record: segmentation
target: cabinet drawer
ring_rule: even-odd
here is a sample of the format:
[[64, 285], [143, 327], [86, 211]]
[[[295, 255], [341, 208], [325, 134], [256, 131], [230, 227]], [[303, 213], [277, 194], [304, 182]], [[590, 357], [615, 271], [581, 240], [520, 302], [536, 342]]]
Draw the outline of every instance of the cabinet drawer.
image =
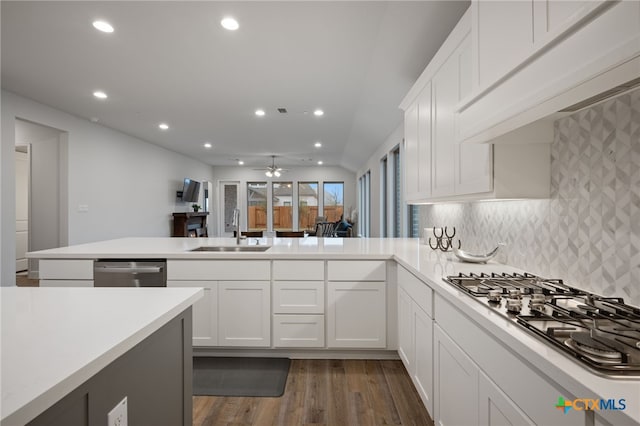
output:
[[270, 280], [270, 262], [265, 260], [167, 260], [167, 280]]
[[324, 280], [324, 261], [300, 261], [296, 260], [288, 261], [279, 261], [277, 260], [273, 262], [273, 280]]
[[274, 347], [288, 347], [309, 348], [307, 347], [319, 348], [325, 346], [324, 331], [324, 315], [273, 315], [273, 343]]
[[67, 280], [93, 280], [93, 260], [87, 259], [80, 260], [42, 259], [39, 262], [39, 278], [42, 280], [58, 279]]
[[398, 286], [404, 290], [416, 303], [424, 311], [433, 319], [433, 290], [422, 281], [420, 280], [402, 266], [398, 266]]
[[39, 283], [39, 287], [94, 287], [94, 280], [43, 280], [41, 279]]
[[325, 295], [324, 286], [324, 281], [276, 281], [273, 285], [273, 312], [277, 314], [282, 314], [286, 313], [293, 314], [305, 314], [309, 313], [324, 314], [324, 309], [325, 305], [324, 300]]
[[382, 260], [363, 260], [361, 261], [328, 261], [328, 280], [333, 281], [386, 281], [386, 262]]

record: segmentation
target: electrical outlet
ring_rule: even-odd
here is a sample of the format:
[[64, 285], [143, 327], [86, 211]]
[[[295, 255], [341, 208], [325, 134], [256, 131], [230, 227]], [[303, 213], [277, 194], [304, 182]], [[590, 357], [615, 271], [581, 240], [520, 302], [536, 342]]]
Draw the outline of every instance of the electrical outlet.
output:
[[107, 426], [128, 426], [127, 413], [127, 397], [125, 396], [123, 400], [118, 403], [108, 414], [108, 421]]
[[80, 212], [88, 212], [89, 210], [89, 205], [87, 204], [79, 204], [78, 207], [77, 211]]

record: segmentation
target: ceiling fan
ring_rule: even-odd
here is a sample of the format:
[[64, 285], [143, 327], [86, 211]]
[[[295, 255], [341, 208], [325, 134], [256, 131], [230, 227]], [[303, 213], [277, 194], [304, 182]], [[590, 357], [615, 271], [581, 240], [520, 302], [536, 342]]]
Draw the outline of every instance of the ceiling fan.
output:
[[288, 170], [282, 168], [275, 165], [275, 154], [270, 157], [272, 158], [272, 162], [271, 166], [267, 166], [266, 168], [258, 169], [253, 169], [256, 170], [266, 170], [264, 174], [268, 177], [280, 177], [282, 173], [287, 171]]

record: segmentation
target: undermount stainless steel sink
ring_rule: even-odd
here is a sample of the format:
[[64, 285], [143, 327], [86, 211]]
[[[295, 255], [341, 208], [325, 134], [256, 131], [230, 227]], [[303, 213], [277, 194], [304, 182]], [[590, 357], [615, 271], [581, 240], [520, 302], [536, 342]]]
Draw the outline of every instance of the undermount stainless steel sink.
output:
[[271, 246], [202, 246], [189, 251], [197, 251], [220, 252], [263, 252], [271, 248]]

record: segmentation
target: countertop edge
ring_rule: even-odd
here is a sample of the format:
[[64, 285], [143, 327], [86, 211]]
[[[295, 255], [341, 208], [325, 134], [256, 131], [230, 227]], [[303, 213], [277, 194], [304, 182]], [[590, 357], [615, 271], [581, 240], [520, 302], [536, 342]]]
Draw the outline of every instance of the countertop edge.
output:
[[127, 352], [195, 303], [199, 299], [203, 297], [204, 291], [200, 288], [190, 288], [192, 294], [161, 315], [121, 342], [89, 363], [81, 367], [72, 375], [61, 381], [21, 407], [8, 414], [3, 413], [3, 417], [0, 421], [1, 426], [10, 426], [16, 424], [26, 424], [34, 419], [56, 403], [65, 396], [92, 377], [112, 362]]

